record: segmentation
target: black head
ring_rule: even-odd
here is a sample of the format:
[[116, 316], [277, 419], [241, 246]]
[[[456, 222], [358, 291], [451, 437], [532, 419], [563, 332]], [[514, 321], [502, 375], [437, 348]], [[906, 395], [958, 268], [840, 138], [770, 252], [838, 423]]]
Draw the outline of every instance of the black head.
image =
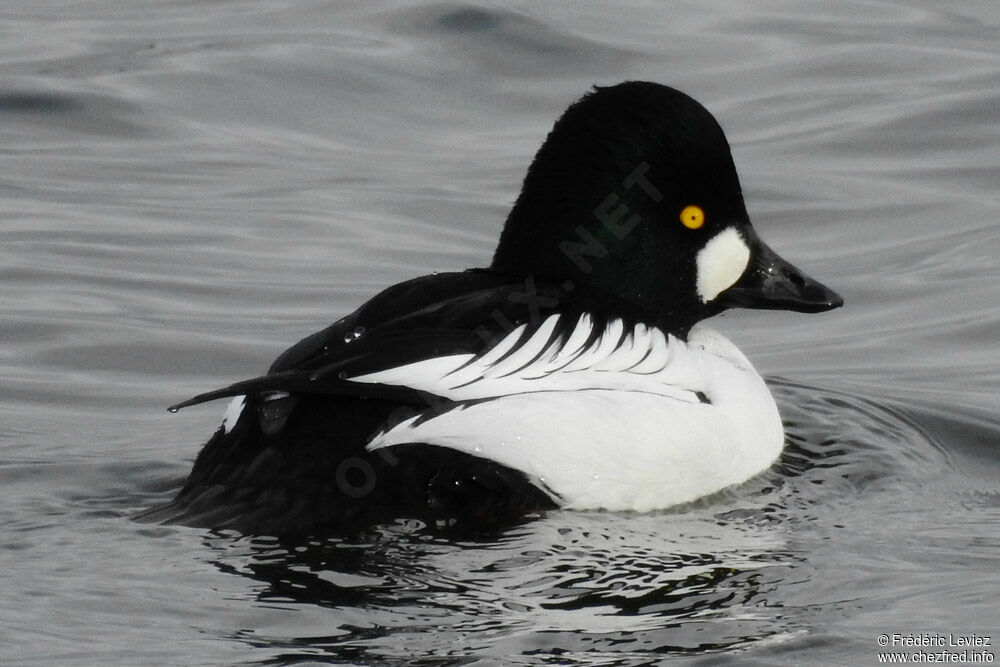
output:
[[682, 332], [698, 321], [732, 306], [818, 311], [840, 306], [840, 297], [786, 263], [759, 240], [751, 226], [727, 140], [720, 126], [708, 111], [692, 98], [672, 88], [649, 82], [629, 82], [595, 90], [572, 105], [556, 123], [528, 170], [521, 193], [507, 220], [491, 266], [494, 270], [546, 279], [569, 286], [584, 287], [628, 301], [671, 330]]

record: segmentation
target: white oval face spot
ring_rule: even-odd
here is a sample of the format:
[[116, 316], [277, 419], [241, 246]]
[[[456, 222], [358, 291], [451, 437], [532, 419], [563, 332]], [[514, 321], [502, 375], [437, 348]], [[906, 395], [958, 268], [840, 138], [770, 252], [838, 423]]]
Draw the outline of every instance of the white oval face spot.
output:
[[730, 226], [715, 236], [698, 252], [696, 260], [697, 274], [696, 286], [700, 299], [706, 303], [714, 299], [722, 292], [733, 285], [746, 270], [750, 257], [750, 250], [736, 228]]

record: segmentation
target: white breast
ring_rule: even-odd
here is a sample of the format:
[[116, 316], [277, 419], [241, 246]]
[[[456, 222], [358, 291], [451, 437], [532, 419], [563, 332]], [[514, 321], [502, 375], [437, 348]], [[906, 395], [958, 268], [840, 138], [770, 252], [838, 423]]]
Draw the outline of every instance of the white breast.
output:
[[768, 467], [780, 453], [784, 436], [776, 406], [761, 378], [733, 344], [707, 327], [694, 327], [686, 343], [640, 323], [626, 333], [620, 320], [612, 321], [598, 338], [588, 345], [594, 325], [590, 316], [582, 315], [568, 337], [552, 336], [560, 316], [552, 315], [529, 337], [522, 325], [485, 353], [446, 356], [352, 378], [356, 381], [406, 385], [467, 404], [445, 411], [431, 409], [378, 435], [368, 444], [368, 450], [415, 442], [442, 446], [483, 457], [522, 471], [564, 507], [646, 511], [686, 502], [744, 481]]

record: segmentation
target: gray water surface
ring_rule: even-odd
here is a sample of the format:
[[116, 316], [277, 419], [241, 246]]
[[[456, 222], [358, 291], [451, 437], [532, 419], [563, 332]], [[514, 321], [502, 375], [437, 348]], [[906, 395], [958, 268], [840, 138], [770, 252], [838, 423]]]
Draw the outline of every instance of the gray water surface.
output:
[[[11, 663], [126, 664], [535, 664], [636, 665], [675, 660], [761, 664], [876, 664], [883, 632], [1000, 635], [1000, 310], [1000, 3], [978, 2], [577, 3], [110, 2], [45, 0], [0, 8], [0, 156], [0, 375], [0, 660]], [[221, 416], [222, 403], [167, 414], [170, 403], [263, 372], [281, 349], [338, 318], [389, 284], [426, 273], [486, 265], [533, 152], [564, 108], [593, 85], [643, 78], [678, 87], [705, 103], [728, 132], [754, 226], [774, 249], [845, 296], [846, 308], [817, 316], [735, 311], [714, 320], [768, 378], [786, 423], [787, 452], [767, 474], [690, 507], [647, 515], [557, 511], [496, 536], [445, 537], [404, 522], [355, 538], [300, 544], [131, 521], [134, 513], [171, 498]]]

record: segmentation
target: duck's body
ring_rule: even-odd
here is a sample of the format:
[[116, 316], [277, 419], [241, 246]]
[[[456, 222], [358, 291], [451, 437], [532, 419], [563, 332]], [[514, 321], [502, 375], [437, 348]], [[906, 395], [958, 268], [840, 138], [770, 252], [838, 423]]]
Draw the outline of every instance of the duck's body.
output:
[[[783, 436], [777, 408], [762, 379], [735, 346], [719, 334], [699, 324], [690, 331], [687, 342], [640, 323], [627, 330], [621, 320], [611, 320], [593, 340], [593, 321], [584, 313], [566, 338], [552, 335], [563, 316], [551, 314], [533, 334], [520, 327], [483, 355], [460, 354], [416, 363], [403, 368], [365, 375], [354, 381], [404, 383], [455, 401], [456, 406], [427, 416], [415, 416], [377, 435], [366, 447], [375, 450], [412, 442], [427, 443], [485, 458], [523, 472], [532, 484], [547, 493], [555, 505], [567, 508], [647, 511], [686, 502], [745, 480], [767, 468], [781, 452]], [[519, 348], [506, 351], [514, 340]]]
[[687, 502], [745, 480], [767, 468], [780, 454], [783, 436], [776, 406], [761, 378], [731, 342], [697, 322], [731, 305], [813, 311], [837, 307], [840, 298], [791, 267], [762, 243], [750, 227], [726, 140], [708, 112], [682, 93], [655, 84], [629, 83], [593, 92], [568, 110], [538, 153], [489, 269], [425, 276], [387, 289], [353, 313], [284, 352], [265, 376], [197, 397], [182, 405], [234, 395], [223, 424], [203, 450], [178, 499], [152, 516], [204, 525], [277, 533], [408, 516], [498, 520], [552, 507], [645, 511]]

